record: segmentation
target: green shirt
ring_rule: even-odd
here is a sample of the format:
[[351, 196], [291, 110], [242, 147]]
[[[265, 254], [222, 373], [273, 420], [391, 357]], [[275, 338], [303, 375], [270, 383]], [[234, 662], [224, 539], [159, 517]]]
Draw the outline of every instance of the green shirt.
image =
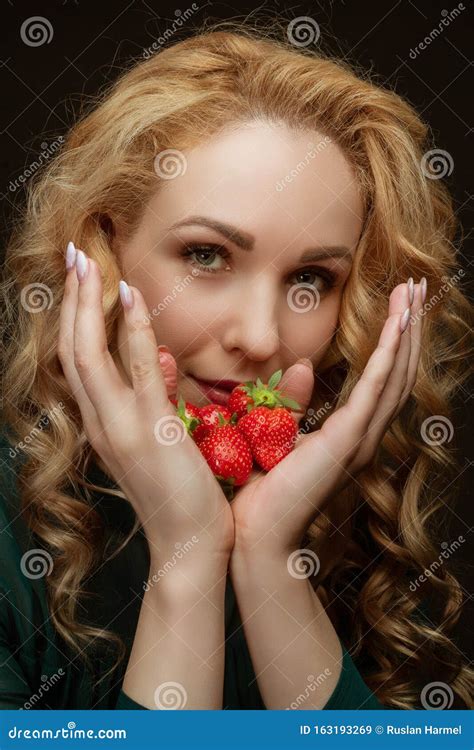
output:
[[[112, 630], [122, 637], [127, 647], [127, 654], [117, 669], [97, 686], [84, 662], [60, 637], [50, 621], [44, 577], [30, 577], [40, 570], [34, 567], [33, 560], [25, 575], [21, 568], [22, 556], [29, 550], [42, 550], [42, 545], [20, 517], [16, 472], [20, 465], [21, 453], [12, 457], [6, 437], [0, 432], [0, 709], [146, 709], [124, 693], [122, 685], [138, 621], [144, 585], [149, 575], [149, 549], [141, 528], [119, 554], [99, 567], [87, 581], [87, 591], [98, 595], [82, 600], [78, 610], [82, 622]], [[231, 580], [228, 573], [225, 594], [225, 661], [223, 709], [265, 709], [259, 690], [240, 617]], [[367, 686], [342, 641], [343, 654], [342, 669], [337, 685], [323, 709], [385, 709]], [[137, 517], [129, 501], [101, 493], [91, 493], [106, 524], [107, 534], [127, 534]], [[105, 487], [118, 487], [96, 465], [92, 463], [86, 477], [91, 481]], [[96, 678], [104, 674], [114, 661], [113, 652], [107, 657], [98, 657], [93, 661]]]

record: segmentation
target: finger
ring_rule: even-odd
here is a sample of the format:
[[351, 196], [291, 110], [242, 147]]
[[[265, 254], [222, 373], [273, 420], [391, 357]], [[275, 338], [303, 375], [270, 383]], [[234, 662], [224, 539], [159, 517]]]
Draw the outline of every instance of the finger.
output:
[[369, 359], [362, 375], [354, 387], [346, 404], [333, 413], [323, 425], [321, 429], [329, 443], [333, 443], [332, 451], [341, 452], [341, 457], [355, 452], [366, 435], [367, 431], [396, 360], [398, 350], [401, 343], [400, 321], [402, 316], [397, 312], [393, 312], [387, 317], [380, 336], [378, 345]]
[[293, 415], [298, 424], [305, 414], [310, 402], [314, 385], [314, 374], [312, 365], [301, 364], [299, 361], [287, 369], [278, 386], [278, 390], [286, 397], [290, 398], [295, 401], [301, 406], [301, 410], [292, 410]]
[[58, 356], [71, 394], [77, 403], [81, 412], [83, 423], [88, 425], [91, 431], [99, 432], [102, 430], [97, 413], [84, 388], [74, 362], [74, 328], [78, 298], [78, 281], [75, 266], [66, 271], [66, 277], [63, 298], [60, 310], [59, 323]]
[[408, 369], [408, 379], [406, 388], [402, 396], [403, 403], [406, 401], [416, 382], [417, 375], [420, 357], [424, 315], [423, 314], [423, 304], [421, 283], [415, 286], [415, 295], [412, 307], [412, 314], [407, 331], [410, 331], [411, 343], [411, 348], [410, 359]]
[[159, 352], [161, 370], [162, 370], [167, 392], [169, 398], [174, 398], [177, 394], [177, 365], [176, 361], [171, 353], [167, 351]]
[[108, 349], [102, 302], [102, 283], [100, 270], [96, 262], [78, 250], [76, 271], [82, 260], [87, 271], [86, 277], [78, 284], [78, 300], [74, 328], [74, 362], [83, 386], [97, 413], [103, 427], [110, 427], [133, 397], [133, 390], [125, 384]]
[[[369, 453], [378, 444], [400, 405], [400, 401], [408, 380], [408, 369], [411, 353], [411, 346], [410, 325], [402, 334], [399, 348], [397, 352], [394, 366], [390, 374], [367, 431], [367, 449]], [[389, 311], [403, 314], [407, 307], [411, 308], [407, 284], [403, 284], [396, 287], [390, 296]]]
[[[160, 364], [160, 356], [156, 339], [150, 320], [147, 307], [143, 296], [137, 287], [129, 287], [132, 297], [132, 307], [128, 308], [124, 307], [124, 316], [127, 328], [130, 360], [130, 369], [133, 387], [138, 405], [147, 413], [154, 413], [158, 410], [167, 410], [170, 406], [166, 382]], [[169, 385], [174, 386], [172, 367], [177, 367], [168, 358], [167, 369], [167, 374]]]

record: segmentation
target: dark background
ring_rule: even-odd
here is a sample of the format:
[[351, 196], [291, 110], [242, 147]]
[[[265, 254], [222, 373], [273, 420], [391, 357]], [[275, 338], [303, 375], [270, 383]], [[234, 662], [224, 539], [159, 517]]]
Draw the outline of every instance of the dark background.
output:
[[[90, 0], [64, 0], [36, 2], [2, 0], [1, 111], [1, 148], [0, 181], [2, 220], [1, 262], [12, 223], [24, 200], [24, 188], [11, 186], [47, 145], [66, 133], [89, 96], [95, 94], [115, 78], [131, 59], [141, 59], [143, 51], [170, 27], [178, 14], [191, 7], [191, 0], [184, 0], [181, 5], [151, 0], [115, 0], [109, 4]], [[472, 290], [473, 254], [469, 235], [472, 222], [473, 200], [468, 183], [473, 164], [468, 152], [472, 142], [472, 82], [470, 54], [473, 36], [472, 11], [469, 0], [463, 2], [465, 8], [414, 60], [410, 53], [458, 4], [450, 0], [443, 2], [402, 1], [357, 2], [349, 0], [286, 4], [273, 2], [235, 6], [222, 2], [196, 2], [199, 8], [167, 44], [191, 34], [206, 18], [210, 21], [281, 14], [286, 21], [306, 15], [318, 22], [322, 34], [317, 44], [326, 52], [343, 57], [376, 75], [379, 82], [406, 98], [430, 127], [434, 147], [448, 151], [454, 162], [453, 174], [444, 178], [451, 189], [464, 237], [457, 264], [466, 271], [465, 291]], [[456, 634], [458, 647], [472, 660], [472, 640], [472, 556], [473, 502], [469, 479], [473, 462], [468, 418], [472, 407], [472, 390], [465, 384], [458, 396], [455, 431], [462, 471], [456, 481], [459, 490], [457, 504], [446, 504], [445, 540], [452, 541], [462, 533], [467, 542], [450, 558], [465, 590], [467, 602]], [[54, 32], [49, 42], [38, 46], [25, 45], [20, 33], [23, 22], [33, 16], [47, 17]]]

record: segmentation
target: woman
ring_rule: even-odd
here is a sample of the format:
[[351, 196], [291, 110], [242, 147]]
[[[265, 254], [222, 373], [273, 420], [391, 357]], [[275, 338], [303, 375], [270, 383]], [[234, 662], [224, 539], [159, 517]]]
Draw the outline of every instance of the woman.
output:
[[[432, 416], [444, 423], [468, 348], [470, 306], [454, 282], [426, 315], [427, 289], [435, 295], [456, 270], [453, 212], [446, 187], [426, 169], [427, 127], [403, 99], [359, 76], [347, 64], [298, 48], [281, 29], [278, 39], [239, 25], [233, 30], [209, 29], [132, 66], [71, 130], [61, 151], [30, 190], [25, 218], [8, 247], [4, 288], [6, 331], [4, 390], [5, 460], [4, 529], [16, 531], [4, 546], [3, 664], [0, 706], [30, 706], [50, 708], [428, 708], [441, 681], [447, 702], [470, 706], [470, 671], [448, 633], [459, 617], [461, 586], [445, 564], [419, 580], [438, 556], [440, 540], [431, 517], [441, 506], [436, 476], [456, 467], [448, 446], [425, 435]], [[267, 379], [280, 368], [284, 374], [279, 388], [298, 402], [299, 437], [293, 451], [268, 473], [257, 471], [228, 501], [190, 435], [176, 433], [175, 395], [200, 406], [226, 396], [208, 383]], [[42, 563], [40, 574], [27, 569], [35, 555]], [[46, 415], [46, 428], [37, 431], [39, 414]], [[52, 686], [43, 680], [63, 668]], [[38, 290], [44, 295], [40, 307], [32, 301]], [[41, 633], [43, 646], [28, 650]]]

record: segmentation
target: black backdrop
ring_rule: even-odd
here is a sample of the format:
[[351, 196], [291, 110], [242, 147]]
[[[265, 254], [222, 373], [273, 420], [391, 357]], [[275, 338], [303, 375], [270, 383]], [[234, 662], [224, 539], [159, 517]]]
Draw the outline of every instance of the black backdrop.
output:
[[[85, 96], [92, 95], [117, 76], [122, 65], [140, 56], [193, 3], [187, 2], [180, 6], [153, 0], [115, 0], [110, 4], [87, 0], [44, 0], [40, 3], [2, 0], [1, 107], [1, 129], [2, 257], [14, 216], [23, 203], [24, 191], [20, 178], [44, 150], [52, 152], [56, 140], [69, 129]], [[473, 27], [469, 0], [463, 3], [379, 0], [375, 2], [328, 1], [287, 5], [277, 2], [240, 5], [238, 9], [225, 2], [195, 3], [198, 9], [170, 42], [183, 38], [206, 18], [212, 20], [280, 13], [288, 20], [305, 15], [317, 21], [321, 33], [318, 44], [327, 52], [343, 56], [372, 71], [383, 82], [407, 99], [430, 126], [435, 147], [450, 153], [454, 169], [445, 179], [452, 191], [457, 214], [463, 227], [464, 239], [457, 264], [466, 271], [466, 289], [471, 289], [473, 260], [469, 234], [473, 208], [469, 179], [472, 166], [468, 151], [472, 138], [472, 77], [470, 73]], [[456, 633], [457, 645], [472, 660], [472, 555], [473, 501], [469, 483], [472, 465], [472, 431], [469, 424], [473, 392], [465, 384], [458, 398], [456, 433], [462, 469], [456, 481], [459, 488], [457, 504], [446, 506], [446, 539], [452, 540], [462, 534], [467, 542], [455, 553], [457, 569], [468, 600]], [[47, 34], [40, 45], [32, 30], [28, 44], [27, 20], [40, 15]]]

